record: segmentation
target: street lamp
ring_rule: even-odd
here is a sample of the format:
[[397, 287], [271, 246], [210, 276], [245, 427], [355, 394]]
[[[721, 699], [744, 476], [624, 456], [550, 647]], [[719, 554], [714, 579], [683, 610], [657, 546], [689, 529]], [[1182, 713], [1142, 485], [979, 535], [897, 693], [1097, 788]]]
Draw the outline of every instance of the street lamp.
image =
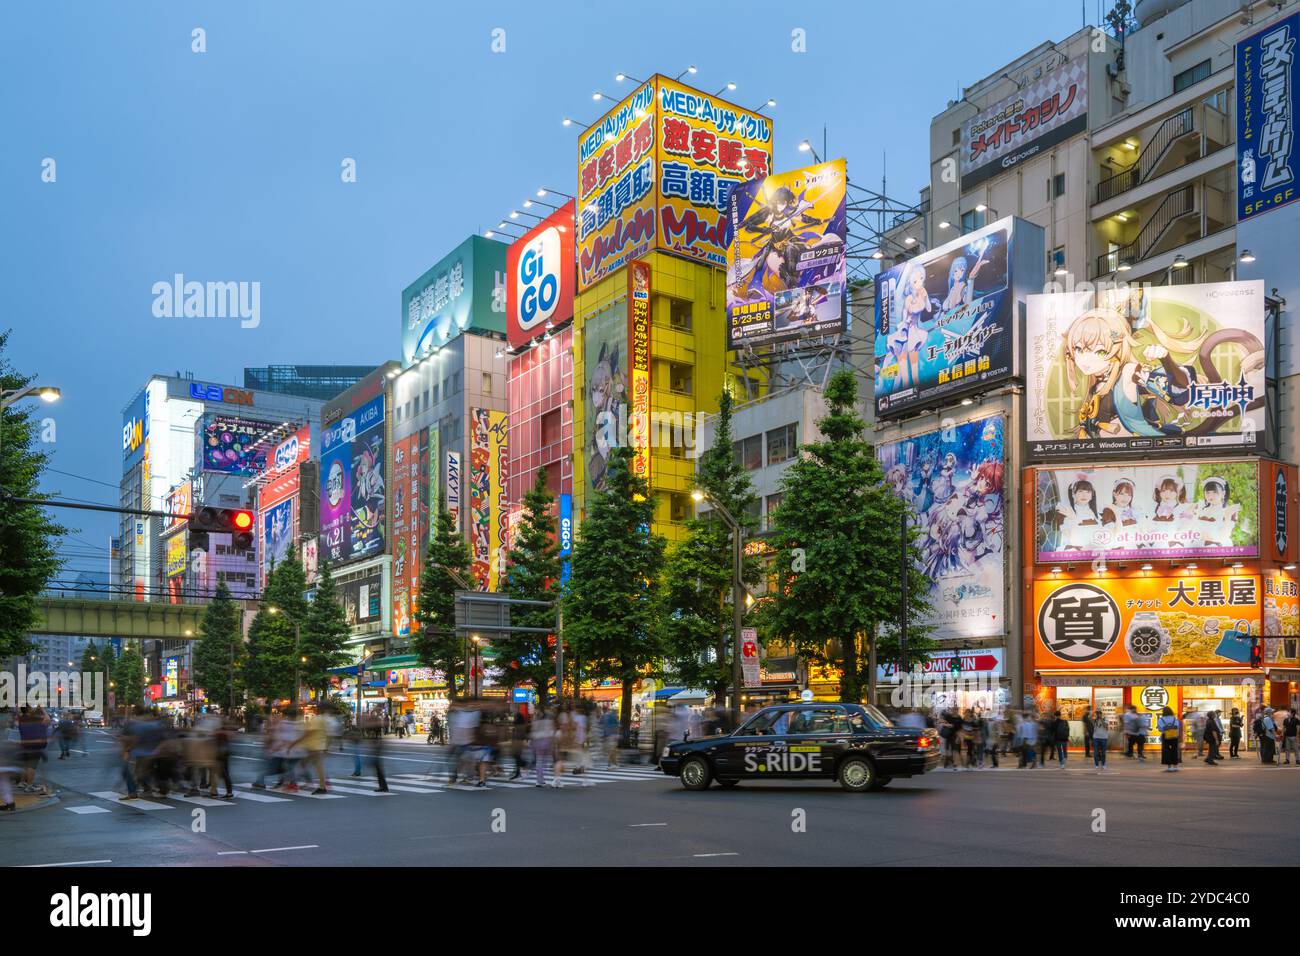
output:
[[798, 146], [799, 151], [811, 152], [816, 163], [821, 163], [821, 160], [816, 151], [809, 140], [805, 139]]
[[698, 488], [692, 491], [692, 497], [697, 504], [707, 500], [721, 517], [732, 533], [733, 543], [733, 610], [732, 677], [733, 690], [730, 705], [730, 716], [733, 729], [739, 725], [739, 701], [742, 682], [741, 657], [741, 635], [745, 605], [743, 597], [747, 592], [743, 580], [743, 531], [738, 521], [722, 504], [704, 490]]
[[[0, 391], [0, 429], [2, 429], [3, 417], [3, 411], [20, 400], [31, 397], [36, 397], [48, 403], [56, 402], [61, 396], [61, 391], [58, 387], [30, 385], [23, 388], [4, 391]], [[2, 447], [2, 430], [0, 430], [0, 447]]]

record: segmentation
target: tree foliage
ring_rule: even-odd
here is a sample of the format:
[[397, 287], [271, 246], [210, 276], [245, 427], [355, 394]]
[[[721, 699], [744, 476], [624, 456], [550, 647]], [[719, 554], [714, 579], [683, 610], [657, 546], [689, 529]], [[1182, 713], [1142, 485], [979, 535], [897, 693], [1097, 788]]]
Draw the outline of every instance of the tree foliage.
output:
[[[901, 538], [906, 505], [889, 491], [871, 445], [865, 438], [865, 424], [855, 410], [856, 383], [852, 372], [843, 369], [832, 376], [824, 392], [829, 413], [817, 423], [824, 440], [802, 446], [803, 455], [785, 473], [780, 504], [771, 516], [774, 586], [770, 598], [762, 602], [761, 620], [768, 635], [792, 643], [806, 660], [840, 668], [842, 700], [861, 701], [868, 682], [868, 649], [874, 637], [881, 661], [897, 656], [897, 628], [901, 615], [900, 586]], [[909, 658], [921, 662], [932, 647], [924, 621], [928, 613], [928, 580], [918, 566], [918, 553], [910, 531], [908, 545], [908, 601]]]
[[134, 644], [127, 644], [114, 662], [112, 670], [112, 681], [114, 685], [115, 702], [118, 707], [134, 707], [143, 703], [145, 684], [144, 658]]
[[260, 607], [249, 628], [248, 653], [245, 675], [247, 688], [253, 695], [270, 699], [294, 698], [295, 693], [295, 677], [301, 674], [300, 650], [298, 646], [299, 630], [306, 622], [308, 603], [305, 598], [305, 571], [292, 547], [284, 560], [269, 572]]
[[626, 446], [614, 449], [608, 462], [606, 491], [593, 493], [588, 500], [586, 515], [576, 534], [569, 585], [563, 600], [565, 640], [581, 658], [585, 671], [593, 677], [618, 679], [622, 687], [621, 736], [626, 743], [630, 724], [634, 683], [660, 661], [662, 651], [661, 624], [663, 604], [660, 592], [665, 546], [664, 539], [649, 530], [655, 509], [646, 481], [630, 472], [631, 450]]
[[310, 603], [302, 630], [300, 656], [307, 658], [302, 665], [302, 679], [305, 686], [315, 691], [318, 700], [323, 699], [330, 685], [330, 669], [341, 666], [347, 659], [345, 643], [350, 634], [350, 630], [336, 584], [326, 561], [321, 561], [319, 569], [314, 600]]
[[[24, 654], [33, 647], [28, 635], [37, 623], [37, 599], [62, 564], [57, 554], [57, 541], [67, 530], [52, 519], [46, 509], [37, 505], [11, 503], [9, 497], [49, 499], [39, 491], [40, 477], [48, 462], [48, 454], [34, 450], [40, 422], [33, 417], [30, 401], [22, 401], [0, 411], [0, 658]], [[0, 393], [25, 389], [33, 379], [15, 372], [6, 355], [10, 331], [0, 332]]]
[[[534, 486], [524, 496], [522, 519], [514, 530], [508, 556], [503, 591], [512, 598], [534, 601], [552, 602], [558, 599], [561, 564], [558, 552], [554, 495], [546, 487], [546, 468], [539, 468]], [[556, 622], [556, 607], [520, 605], [511, 607], [511, 624], [522, 627], [552, 628], [552, 633], [534, 632], [515, 632], [494, 636], [491, 641], [502, 678], [510, 687], [531, 682], [540, 699], [545, 700], [549, 682], [555, 671], [554, 627]]]
[[193, 672], [195, 684], [203, 689], [208, 699], [225, 709], [230, 708], [232, 699], [236, 708], [243, 702], [245, 690], [244, 672], [246, 660], [246, 649], [242, 637], [239, 605], [232, 597], [225, 581], [221, 580], [217, 585], [212, 601], [206, 606], [200, 626], [201, 637], [193, 649]]
[[[712, 503], [721, 504], [742, 527], [742, 539], [755, 533], [758, 523], [752, 512], [758, 499], [749, 476], [732, 451], [732, 399], [726, 391], [719, 398], [719, 412], [711, 446], [700, 456], [695, 485], [707, 495], [702, 514], [687, 521], [687, 537], [671, 549], [664, 573], [667, 608], [664, 624], [665, 664], [688, 687], [711, 687], [715, 701], [722, 701], [731, 682], [730, 650], [733, 627], [732, 593], [734, 559], [732, 533]], [[758, 584], [762, 572], [755, 558], [743, 558], [742, 579], [748, 585]]]
[[418, 628], [412, 636], [411, 645], [423, 665], [443, 674], [450, 692], [454, 692], [458, 677], [464, 674], [466, 661], [464, 638], [455, 632], [455, 591], [463, 587], [455, 578], [468, 582], [471, 560], [469, 548], [445, 506], [445, 499], [440, 501], [434, 532], [428, 547], [420, 584], [419, 606], [415, 616]]

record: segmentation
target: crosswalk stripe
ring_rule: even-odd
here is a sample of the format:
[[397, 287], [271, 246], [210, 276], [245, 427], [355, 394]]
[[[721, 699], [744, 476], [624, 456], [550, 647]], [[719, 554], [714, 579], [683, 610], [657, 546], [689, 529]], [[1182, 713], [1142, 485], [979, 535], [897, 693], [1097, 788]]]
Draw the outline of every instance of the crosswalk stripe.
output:
[[[309, 799], [342, 799], [342, 795], [330, 794], [317, 795], [303, 789], [298, 791], [282, 791], [280, 792], [290, 793], [294, 796]], [[251, 791], [252, 787], [252, 783], [240, 783], [235, 786], [244, 790]], [[251, 794], [236, 790], [237, 796], [242, 796], [249, 797]]]
[[194, 797], [181, 795], [173, 795], [168, 799], [174, 799], [182, 802], [195, 804], [203, 807], [222, 806], [230, 805], [230, 801], [201, 796]]
[[[359, 796], [375, 797], [392, 796], [392, 792], [386, 793], [378, 790], [364, 789], [336, 785], [333, 781], [330, 781], [331, 792], [336, 791], [341, 794], [347, 794]], [[302, 794], [305, 796], [310, 796], [310, 794]], [[328, 796], [326, 795], [316, 795], [319, 796]]]
[[113, 791], [91, 792], [91, 796], [114, 803], [121, 803], [125, 806], [134, 807], [143, 810], [159, 810], [176, 809], [172, 805], [158, 803], [143, 799], [138, 799], [122, 802], [123, 793]]
[[[386, 785], [390, 791], [420, 794], [442, 793], [442, 788], [429, 786], [415, 786], [404, 783], [399, 783], [390, 778], [386, 778]], [[330, 780], [329, 784], [331, 788], [346, 790], [349, 783], [372, 783], [377, 786], [378, 782], [376, 778], [360, 778], [350, 777], [342, 781]], [[339, 784], [344, 786], [340, 789]]]
[[234, 793], [235, 798], [261, 803], [277, 803], [284, 802], [289, 803], [294, 802], [288, 797], [270, 796], [263, 793], [244, 790], [235, 790]]
[[97, 805], [83, 805], [85, 806], [65, 807], [64, 809], [77, 814], [111, 813], [108, 808]]

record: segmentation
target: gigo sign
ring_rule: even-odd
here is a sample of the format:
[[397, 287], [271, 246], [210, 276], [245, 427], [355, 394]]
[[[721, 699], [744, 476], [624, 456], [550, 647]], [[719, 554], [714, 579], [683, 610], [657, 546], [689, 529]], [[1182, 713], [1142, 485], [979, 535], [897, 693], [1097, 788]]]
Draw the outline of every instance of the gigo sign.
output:
[[523, 346], [552, 327], [567, 321], [572, 317], [574, 284], [573, 205], [570, 201], [512, 244], [507, 251], [507, 339], [512, 348]]

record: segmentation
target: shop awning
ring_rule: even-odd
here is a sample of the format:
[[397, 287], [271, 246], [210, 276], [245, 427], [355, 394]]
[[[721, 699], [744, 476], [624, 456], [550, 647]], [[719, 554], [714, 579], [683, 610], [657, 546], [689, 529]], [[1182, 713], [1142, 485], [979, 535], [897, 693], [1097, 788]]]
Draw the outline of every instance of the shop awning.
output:
[[656, 701], [667, 700], [686, 690], [686, 688], [680, 687], [666, 687], [655, 691], [654, 698]]
[[356, 676], [358, 671], [358, 665], [351, 665], [342, 667], [330, 668], [327, 672], [332, 675], [341, 676]]
[[702, 701], [707, 699], [712, 695], [709, 691], [701, 689], [688, 689], [680, 692], [669, 698], [670, 703], [677, 702]]
[[419, 666], [419, 659], [417, 654], [403, 654], [374, 659], [367, 666], [367, 670], [385, 670], [407, 668]]

